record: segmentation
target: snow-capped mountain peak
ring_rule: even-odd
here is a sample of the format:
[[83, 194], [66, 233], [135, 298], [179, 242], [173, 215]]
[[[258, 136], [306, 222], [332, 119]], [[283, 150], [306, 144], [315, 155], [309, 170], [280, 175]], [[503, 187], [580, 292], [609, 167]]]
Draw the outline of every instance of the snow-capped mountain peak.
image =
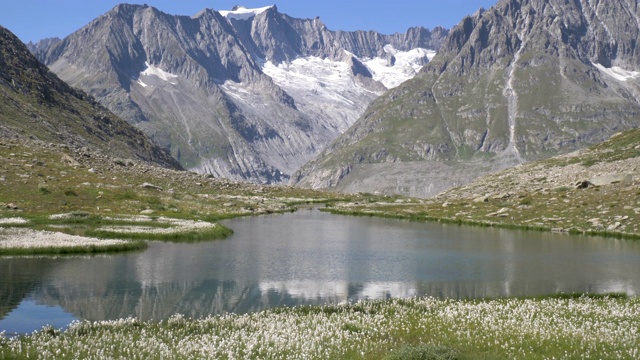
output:
[[[236, 7], [228, 11], [205, 9], [188, 19], [163, 13], [147, 6], [121, 5], [87, 25], [88, 31], [78, 31], [62, 41], [56, 51], [48, 51], [41, 60], [74, 85], [81, 87], [130, 122], [138, 126], [180, 161], [184, 168], [221, 177], [265, 183], [287, 182], [295, 172], [353, 124], [371, 102], [391, 86], [375, 80], [376, 72], [366, 66], [365, 60], [384, 58], [389, 71], [399, 71], [405, 80], [416, 73], [412, 66], [402, 67], [401, 54], [417, 48], [439, 49], [449, 31], [444, 29], [409, 28], [406, 33], [387, 35], [374, 32], [329, 30], [319, 19], [297, 19], [278, 12], [276, 5], [254, 8]], [[415, 66], [422, 67], [423, 57]]]
[[243, 20], [248, 20], [274, 7], [274, 5], [258, 8], [247, 8], [243, 6], [236, 6], [230, 11], [219, 11], [220, 14], [228, 19]]

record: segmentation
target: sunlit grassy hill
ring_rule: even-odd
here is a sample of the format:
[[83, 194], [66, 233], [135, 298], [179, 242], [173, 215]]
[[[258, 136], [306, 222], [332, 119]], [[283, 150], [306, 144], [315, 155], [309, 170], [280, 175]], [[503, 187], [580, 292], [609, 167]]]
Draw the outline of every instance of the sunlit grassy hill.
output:
[[147, 214], [194, 218], [214, 218], [291, 210], [292, 203], [329, 200], [343, 197], [340, 195], [282, 186], [276, 187], [234, 182], [223, 179], [216, 179], [190, 172], [167, 169], [140, 161], [111, 157], [95, 150], [24, 140], [0, 140], [0, 158], [4, 159], [0, 164], [0, 217], [77, 212], [84, 212], [98, 215]]
[[176, 169], [181, 167], [169, 154], [155, 145], [140, 131], [116, 116], [85, 93], [69, 86], [38, 61], [18, 38], [8, 30], [0, 26], [0, 137], [35, 139], [48, 142], [61, 143], [78, 147], [85, 146], [100, 150], [111, 155], [138, 159], [159, 164], [163, 166]]

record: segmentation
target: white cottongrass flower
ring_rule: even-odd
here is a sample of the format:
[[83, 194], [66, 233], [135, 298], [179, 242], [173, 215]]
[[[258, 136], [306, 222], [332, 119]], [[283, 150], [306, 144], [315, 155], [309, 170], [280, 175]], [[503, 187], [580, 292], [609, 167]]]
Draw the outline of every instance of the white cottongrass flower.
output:
[[115, 221], [142, 222], [156, 222], [159, 224], [171, 225], [168, 227], [118, 225], [104, 226], [97, 229], [99, 231], [111, 232], [125, 234], [129, 233], [138, 234], [174, 234], [195, 231], [199, 231], [216, 228], [217, 224], [204, 221], [174, 219], [165, 217], [153, 218], [143, 215], [139, 216], [117, 218], [107, 217], [106, 220]]
[[63, 247], [107, 246], [125, 244], [129, 242], [124, 240], [114, 239], [101, 239], [67, 234], [56, 232], [17, 228], [8, 228], [0, 229], [0, 248], [15, 248], [19, 249], [36, 248]]
[[0, 349], [0, 357], [11, 358], [18, 354], [37, 353], [42, 358], [67, 358], [100, 359], [106, 357], [117, 359], [172, 358], [207, 359], [215, 358], [316, 359], [355, 357], [377, 358], [410, 342], [433, 343], [499, 358], [597, 358], [636, 359], [640, 353], [640, 299], [585, 298], [565, 299], [554, 298], [540, 300], [512, 299], [455, 301], [430, 298], [400, 299], [385, 301], [360, 301], [352, 305], [287, 308], [242, 315], [229, 314], [194, 320], [178, 314], [163, 322], [142, 322], [132, 318], [110, 321], [73, 323], [66, 332], [53, 334], [46, 329], [25, 337], [8, 339]]
[[54, 214], [49, 216], [48, 218], [52, 220], [59, 220], [66, 219], [70, 219], [74, 217], [74, 215], [70, 213], [64, 213], [62, 214]]
[[29, 220], [22, 218], [18, 217], [14, 217], [12, 218], [0, 218], [0, 225], [7, 224], [11, 225], [18, 224], [25, 224], [29, 222]]

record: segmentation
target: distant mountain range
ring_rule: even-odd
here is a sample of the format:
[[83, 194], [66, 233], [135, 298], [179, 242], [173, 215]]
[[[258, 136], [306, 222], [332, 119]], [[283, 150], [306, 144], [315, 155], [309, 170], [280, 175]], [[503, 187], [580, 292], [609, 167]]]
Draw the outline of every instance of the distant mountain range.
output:
[[410, 28], [405, 34], [384, 35], [374, 32], [329, 31], [319, 19], [296, 19], [279, 12], [276, 6], [253, 9], [237, 7], [229, 11], [205, 10], [191, 17], [170, 15], [148, 6], [122, 4], [62, 40], [50, 39], [29, 46], [39, 59], [66, 82], [85, 91], [122, 118], [139, 128], [157, 144], [168, 151], [186, 168], [223, 177], [269, 183], [288, 182], [292, 174], [348, 129], [364, 111], [368, 104], [387, 90], [414, 76], [442, 45], [449, 31], [445, 29]]
[[434, 195], [447, 188], [474, 180], [478, 175], [531, 160], [566, 152], [602, 141], [619, 131], [640, 126], [640, 56], [637, 42], [640, 35], [640, 11], [637, 0], [588, 1], [584, 0], [500, 0], [494, 7], [465, 18], [452, 30], [435, 57], [414, 78], [387, 92], [373, 102], [353, 126], [295, 176], [298, 185], [347, 191], [376, 191], [421, 196]]
[[111, 156], [128, 158], [151, 162], [170, 168], [180, 169], [181, 167], [169, 154], [155, 145], [139, 130], [116, 116], [85, 93], [70, 87], [37, 60], [20, 40], [7, 29], [0, 26], [0, 138], [25, 138], [36, 139], [47, 142], [61, 143], [77, 147], [91, 147]]

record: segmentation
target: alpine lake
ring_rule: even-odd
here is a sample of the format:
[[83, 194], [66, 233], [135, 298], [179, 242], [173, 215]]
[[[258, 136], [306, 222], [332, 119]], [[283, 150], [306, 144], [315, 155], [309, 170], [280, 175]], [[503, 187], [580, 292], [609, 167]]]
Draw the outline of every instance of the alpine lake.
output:
[[634, 296], [640, 293], [640, 242], [561, 234], [416, 222], [368, 217], [339, 216], [304, 207], [296, 212], [226, 220], [222, 223], [235, 232], [228, 239], [193, 243], [150, 242], [145, 251], [108, 255], [82, 256], [9, 256], [0, 258], [0, 330], [8, 335], [29, 333], [46, 325], [63, 328], [74, 320], [106, 320], [133, 317], [143, 320], [162, 320], [178, 313], [192, 318], [228, 313], [244, 314], [276, 307], [343, 303], [361, 300], [427, 296], [458, 299], [521, 296], [540, 296], [563, 293], [623, 293]]

